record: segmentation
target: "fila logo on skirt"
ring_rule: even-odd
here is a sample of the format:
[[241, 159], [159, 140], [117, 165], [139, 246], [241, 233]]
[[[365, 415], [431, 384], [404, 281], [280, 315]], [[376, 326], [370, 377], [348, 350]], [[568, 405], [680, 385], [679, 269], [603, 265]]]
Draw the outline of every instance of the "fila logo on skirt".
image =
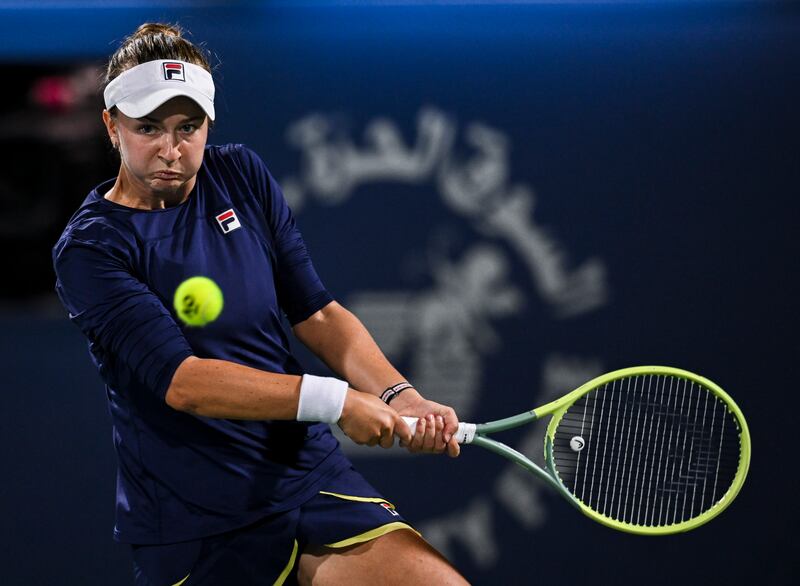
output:
[[394, 508], [391, 504], [384, 502], [378, 504], [393, 516], [399, 516], [399, 514]]

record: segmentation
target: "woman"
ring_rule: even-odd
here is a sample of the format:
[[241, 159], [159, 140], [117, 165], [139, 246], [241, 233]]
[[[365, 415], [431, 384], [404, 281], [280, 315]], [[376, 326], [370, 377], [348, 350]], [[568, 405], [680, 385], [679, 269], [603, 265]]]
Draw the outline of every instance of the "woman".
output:
[[[388, 362], [358, 319], [333, 300], [318, 278], [281, 191], [259, 157], [242, 145], [206, 146], [208, 130], [215, 117], [213, 80], [206, 57], [173, 27], [147, 23], [122, 43], [108, 64], [103, 121], [121, 160], [119, 176], [94, 188], [69, 223], [53, 251], [58, 293], [70, 316], [88, 338], [91, 354], [106, 384], [119, 463], [115, 539], [132, 545], [137, 585], [306, 583], [463, 584], [464, 580], [343, 457], [327, 424], [336, 422], [354, 442], [390, 448], [396, 435], [413, 452], [444, 452], [457, 457], [457, 417], [452, 409], [424, 399]], [[197, 274], [212, 278], [224, 292], [226, 306], [217, 320], [203, 327], [182, 327], [171, 309], [172, 294], [182, 281]], [[345, 380], [305, 375], [292, 355], [281, 319], [285, 313], [295, 335]], [[414, 435], [400, 415], [421, 417]]]

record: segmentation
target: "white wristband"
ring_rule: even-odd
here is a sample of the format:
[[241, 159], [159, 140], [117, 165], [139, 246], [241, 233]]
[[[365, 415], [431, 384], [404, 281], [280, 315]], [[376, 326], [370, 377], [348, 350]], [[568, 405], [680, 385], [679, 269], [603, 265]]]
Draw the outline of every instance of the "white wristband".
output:
[[304, 374], [302, 378], [297, 415], [297, 421], [314, 421], [332, 423], [338, 422], [342, 412], [348, 387], [348, 382], [330, 377], [322, 377]]

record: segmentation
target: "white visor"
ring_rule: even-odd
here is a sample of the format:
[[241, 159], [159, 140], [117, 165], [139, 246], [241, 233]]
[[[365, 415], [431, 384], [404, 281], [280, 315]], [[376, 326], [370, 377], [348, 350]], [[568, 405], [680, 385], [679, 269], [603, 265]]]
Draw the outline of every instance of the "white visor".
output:
[[144, 117], [172, 98], [179, 96], [185, 96], [196, 102], [206, 113], [211, 121], [215, 119], [214, 99], [215, 91], [213, 79], [210, 73], [198, 65], [176, 60], [157, 60], [144, 63], [127, 70], [110, 82], [104, 90], [104, 97], [106, 110], [115, 106], [127, 116], [134, 118]]

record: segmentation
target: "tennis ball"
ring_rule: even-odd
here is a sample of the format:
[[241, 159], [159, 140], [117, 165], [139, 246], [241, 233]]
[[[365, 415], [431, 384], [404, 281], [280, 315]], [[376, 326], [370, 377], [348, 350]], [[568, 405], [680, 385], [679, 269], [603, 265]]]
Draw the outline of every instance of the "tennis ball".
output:
[[175, 291], [174, 300], [174, 307], [179, 318], [186, 324], [190, 326], [203, 326], [217, 319], [223, 308], [223, 295], [217, 284], [209, 278], [201, 276], [196, 276], [183, 281]]

